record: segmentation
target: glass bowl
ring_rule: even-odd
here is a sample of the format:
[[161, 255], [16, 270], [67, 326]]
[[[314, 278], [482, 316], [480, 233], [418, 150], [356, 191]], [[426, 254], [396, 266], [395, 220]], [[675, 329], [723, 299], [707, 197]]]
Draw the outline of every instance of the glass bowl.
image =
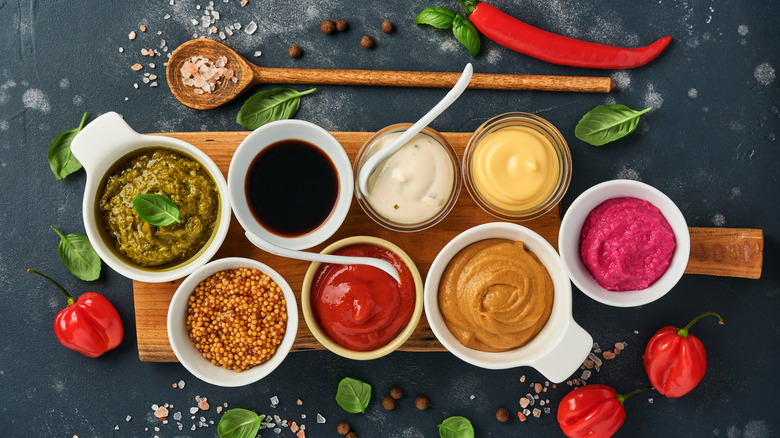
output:
[[[372, 135], [361, 148], [357, 154], [353, 165], [355, 178], [355, 185], [354, 190], [357, 201], [365, 213], [375, 222], [388, 229], [399, 232], [414, 232], [424, 230], [435, 225], [445, 218], [454, 207], [459, 197], [462, 182], [458, 155], [453, 147], [445, 137], [433, 129], [426, 127], [418, 135], [431, 140], [440, 145], [449, 158], [452, 172], [452, 183], [449, 195], [437, 211], [425, 219], [406, 221], [384, 214], [369, 202], [368, 196], [361, 191], [357, 179], [363, 164], [377, 151], [377, 147], [388, 144], [387, 135], [398, 135], [410, 127], [411, 123], [400, 123], [386, 127]], [[373, 185], [370, 177], [369, 186]], [[374, 174], [378, 172], [378, 167]]]
[[[568, 189], [571, 180], [572, 164], [571, 156], [567, 143], [561, 134], [551, 123], [540, 117], [531, 114], [519, 112], [513, 112], [499, 115], [486, 121], [477, 129], [469, 140], [464, 153], [462, 169], [464, 183], [473, 200], [484, 210], [495, 217], [509, 221], [521, 221], [533, 219], [543, 215], [555, 207], [560, 201]], [[533, 203], [516, 208], [510, 208], [502, 206], [491, 200], [491, 196], [481, 191], [479, 177], [475, 177], [474, 165], [481, 160], [476, 155], [480, 145], [488, 135], [512, 128], [524, 128], [530, 133], [540, 139], [540, 145], [551, 150], [545, 152], [552, 154], [550, 163], [557, 166], [557, 175], [549, 175], [555, 181], [546, 181], [551, 187], [550, 194]], [[509, 160], [515, 160], [516, 156], [512, 156], [507, 162], [494, 160], [488, 164], [509, 165]], [[522, 161], [526, 157], [517, 157], [522, 165], [530, 165]], [[489, 158], [483, 161], [488, 162]]]

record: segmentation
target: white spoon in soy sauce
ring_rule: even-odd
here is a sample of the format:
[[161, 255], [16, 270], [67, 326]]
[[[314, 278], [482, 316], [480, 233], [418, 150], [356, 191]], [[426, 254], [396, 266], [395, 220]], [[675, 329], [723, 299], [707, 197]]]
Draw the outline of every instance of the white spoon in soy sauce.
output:
[[364, 162], [358, 173], [358, 184], [360, 191], [364, 196], [368, 196], [368, 180], [370, 176], [379, 165], [397, 151], [429, 124], [453, 103], [463, 92], [468, 86], [473, 74], [473, 66], [469, 63], [465, 67], [463, 72], [453, 88], [445, 95], [443, 99], [419, 120], [385, 147], [378, 151]]

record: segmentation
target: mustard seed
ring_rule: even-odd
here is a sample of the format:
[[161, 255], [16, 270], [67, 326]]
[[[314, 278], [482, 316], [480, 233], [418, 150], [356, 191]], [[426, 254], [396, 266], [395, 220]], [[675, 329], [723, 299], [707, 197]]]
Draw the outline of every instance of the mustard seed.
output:
[[341, 435], [346, 435], [350, 432], [350, 428], [351, 429], [349, 424], [345, 422], [342, 422], [338, 424], [337, 428], [337, 432]]
[[358, 438], [358, 435], [353, 431], [351, 432], [349, 432], [346, 436], [346, 438]]
[[430, 403], [427, 397], [420, 395], [415, 400], [415, 406], [420, 410], [424, 410], [428, 408]]
[[336, 22], [336, 27], [337, 31], [342, 32], [347, 30], [347, 22], [343, 19], [338, 19]]
[[382, 32], [387, 33], [392, 33], [394, 30], [394, 25], [389, 21], [385, 21], [381, 24], [381, 28]]
[[496, 418], [498, 421], [503, 423], [508, 421], [509, 419], [509, 413], [508, 409], [504, 408], [499, 408], [496, 413]]
[[401, 388], [395, 387], [390, 390], [390, 395], [393, 399], [397, 400], [401, 398], [403, 394], [403, 390]]
[[288, 50], [288, 55], [292, 58], [297, 58], [301, 56], [302, 54], [302, 50], [299, 46], [295, 45], [292, 45]]
[[382, 401], [382, 405], [384, 409], [389, 410], [393, 410], [395, 407], [395, 399], [390, 396], [385, 396]]

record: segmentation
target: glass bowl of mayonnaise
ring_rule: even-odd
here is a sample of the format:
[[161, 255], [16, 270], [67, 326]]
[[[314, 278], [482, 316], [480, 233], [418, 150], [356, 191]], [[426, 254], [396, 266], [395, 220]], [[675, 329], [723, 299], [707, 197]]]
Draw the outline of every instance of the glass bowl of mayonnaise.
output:
[[388, 145], [412, 124], [402, 123], [389, 126], [377, 132], [369, 138], [359, 151], [354, 161], [355, 189], [356, 198], [363, 211], [373, 220], [384, 227], [394, 231], [407, 232], [420, 231], [431, 227], [443, 220], [456, 204], [460, 192], [461, 178], [458, 155], [452, 145], [444, 136], [432, 129], [426, 127], [397, 151], [378, 165], [369, 177], [367, 194], [361, 191], [357, 179], [366, 160]]
[[545, 119], [528, 113], [513, 112], [497, 116], [486, 121], [474, 132], [465, 149], [462, 168], [464, 182], [472, 198], [483, 210], [500, 219], [511, 221], [520, 221], [533, 219], [543, 215], [558, 205], [570, 185], [572, 166], [571, 156], [567, 143], [559, 131]]

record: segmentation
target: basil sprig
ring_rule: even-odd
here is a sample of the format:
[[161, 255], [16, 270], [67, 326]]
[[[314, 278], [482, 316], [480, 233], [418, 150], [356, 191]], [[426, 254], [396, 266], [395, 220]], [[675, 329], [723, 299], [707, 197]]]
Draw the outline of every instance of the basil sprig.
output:
[[71, 151], [71, 143], [74, 137], [80, 132], [84, 125], [87, 116], [87, 112], [85, 112], [78, 127], [63, 132], [57, 135], [52, 141], [47, 156], [48, 162], [53, 173], [58, 180], [62, 179], [74, 172], [82, 168], [81, 164], [73, 155]]
[[346, 411], [350, 413], [364, 413], [365, 409], [368, 405], [371, 397], [371, 385], [357, 379], [346, 377], [340, 381], [337, 391], [336, 398], [337, 403]]
[[452, 29], [453, 34], [458, 41], [469, 51], [471, 57], [475, 57], [478, 53], [481, 47], [481, 43], [480, 34], [476, 27], [465, 17], [447, 8], [439, 7], [433, 7], [425, 9], [419, 13], [415, 20], [415, 24], [423, 24], [432, 26], [441, 29]]
[[171, 199], [163, 195], [157, 194], [141, 194], [134, 197], [132, 201], [136, 212], [140, 218], [151, 225], [158, 226], [166, 226], [174, 223], [180, 223], [178, 207]]
[[217, 430], [218, 435], [222, 438], [255, 438], [257, 435], [261, 426], [261, 423], [264, 417], [246, 409], [234, 408], [225, 412], [218, 423]]
[[469, 420], [461, 416], [453, 416], [446, 419], [440, 424], [438, 425], [439, 437], [442, 438], [474, 438], [475, 435], [473, 427]]
[[82, 234], [73, 234], [63, 235], [55, 226], [50, 227], [59, 235], [60, 239], [57, 250], [60, 258], [63, 263], [72, 274], [78, 278], [87, 281], [92, 281], [98, 279], [101, 271], [101, 260], [91, 244], [87, 236]]
[[619, 139], [633, 132], [638, 125], [639, 121], [641, 115], [653, 109], [651, 106], [641, 111], [634, 110], [624, 105], [616, 104], [610, 105], [601, 105], [596, 107], [592, 110], [585, 114], [575, 127], [575, 136], [579, 139], [594, 146], [600, 146]]
[[235, 122], [246, 128], [254, 130], [267, 123], [274, 121], [288, 119], [294, 116], [298, 110], [300, 105], [301, 97], [315, 91], [315, 88], [300, 92], [294, 89], [278, 87], [273, 89], [259, 92], [248, 99], [239, 111]]

